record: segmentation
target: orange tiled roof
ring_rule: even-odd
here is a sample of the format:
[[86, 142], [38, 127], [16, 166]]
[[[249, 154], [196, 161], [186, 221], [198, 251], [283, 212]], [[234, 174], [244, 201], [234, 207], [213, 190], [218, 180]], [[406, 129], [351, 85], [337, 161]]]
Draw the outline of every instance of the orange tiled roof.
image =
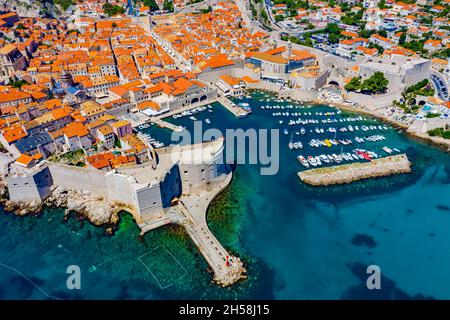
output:
[[69, 138], [76, 136], [81, 137], [86, 136], [90, 133], [89, 132], [85, 125], [80, 122], [73, 122], [71, 123], [70, 123], [64, 128], [63, 129], [64, 134]]
[[23, 129], [22, 127], [18, 126], [8, 126], [10, 127], [5, 127], [3, 130], [3, 136], [5, 140], [9, 143], [12, 143], [23, 138], [27, 136], [27, 134]]

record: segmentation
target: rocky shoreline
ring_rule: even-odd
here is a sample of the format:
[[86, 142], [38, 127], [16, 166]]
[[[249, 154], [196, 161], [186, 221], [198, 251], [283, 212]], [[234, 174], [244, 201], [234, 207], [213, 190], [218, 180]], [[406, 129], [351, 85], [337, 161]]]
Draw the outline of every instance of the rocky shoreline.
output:
[[57, 186], [53, 187], [50, 195], [42, 202], [35, 201], [23, 202], [17, 202], [8, 200], [8, 194], [4, 177], [3, 175], [0, 179], [0, 205], [2, 205], [5, 211], [10, 212], [16, 215], [21, 216], [40, 213], [44, 206], [58, 208], [65, 208], [65, 218], [73, 211], [85, 217], [93, 224], [97, 226], [107, 226], [116, 225], [119, 220], [119, 213], [123, 211], [133, 212], [131, 207], [117, 202], [113, 203], [106, 201], [101, 197], [92, 195], [88, 192], [71, 189], [72, 190], [65, 190]]
[[394, 175], [394, 174], [409, 173], [411, 172], [411, 164], [406, 155], [404, 154], [397, 155], [382, 158], [373, 160], [369, 162], [361, 163], [355, 163], [322, 168], [308, 170], [297, 173], [302, 182], [314, 186], [327, 186], [339, 184], [348, 184], [359, 180]]

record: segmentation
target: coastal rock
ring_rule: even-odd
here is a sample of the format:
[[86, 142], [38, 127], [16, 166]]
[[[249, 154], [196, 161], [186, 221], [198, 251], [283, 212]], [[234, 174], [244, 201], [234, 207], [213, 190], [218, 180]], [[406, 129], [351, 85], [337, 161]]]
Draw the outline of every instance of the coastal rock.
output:
[[107, 229], [106, 227], [106, 233], [109, 235], [113, 235], [114, 233], [114, 231], [112, 227], [108, 227]]
[[114, 223], [118, 221], [117, 213], [121, 210], [120, 206], [106, 202], [102, 197], [96, 196], [91, 196], [89, 192], [74, 190], [66, 190], [58, 187], [53, 189], [52, 193], [44, 202], [47, 206], [62, 207], [66, 207], [66, 214], [72, 211], [76, 212], [86, 217], [95, 225], [100, 225]]
[[7, 199], [4, 203], [4, 210], [8, 212], [13, 212], [14, 214], [22, 216], [30, 214], [38, 213], [41, 211], [42, 207], [42, 203], [37, 201], [25, 202], [16, 202], [8, 200]]
[[220, 276], [220, 279], [217, 274], [214, 277], [214, 281], [218, 284], [223, 287], [226, 287], [231, 285], [239, 281], [247, 278], [246, 274], [246, 270], [242, 261], [238, 258], [234, 256], [230, 256], [230, 260], [234, 261], [233, 262], [227, 269], [226, 274], [225, 276]]

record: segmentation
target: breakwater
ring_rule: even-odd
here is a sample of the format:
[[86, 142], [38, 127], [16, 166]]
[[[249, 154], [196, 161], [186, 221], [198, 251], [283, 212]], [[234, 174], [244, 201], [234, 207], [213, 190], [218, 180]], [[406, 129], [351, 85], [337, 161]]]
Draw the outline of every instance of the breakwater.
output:
[[315, 186], [326, 186], [338, 184], [345, 184], [364, 179], [380, 177], [403, 173], [407, 173], [411, 172], [411, 164], [406, 155], [404, 154], [400, 154], [398, 155], [390, 156], [363, 163], [355, 163], [322, 168], [314, 169], [298, 172], [298, 175], [301, 181], [307, 184]]

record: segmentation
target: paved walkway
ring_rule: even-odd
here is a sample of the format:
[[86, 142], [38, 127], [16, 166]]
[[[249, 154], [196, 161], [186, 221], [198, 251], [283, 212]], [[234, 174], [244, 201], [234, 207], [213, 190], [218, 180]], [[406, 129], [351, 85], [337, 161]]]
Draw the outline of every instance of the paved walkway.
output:
[[174, 124], [168, 122], [156, 117], [151, 117], [153, 118], [150, 118], [149, 122], [152, 122], [161, 127], [167, 128], [171, 130], [176, 132], [180, 132], [184, 130], [183, 127], [174, 125]]
[[243, 117], [247, 116], [250, 112], [240, 107], [227, 98], [223, 96], [221, 96], [218, 98], [218, 102], [222, 104], [225, 108], [231, 112], [236, 116], [239, 117]]
[[164, 217], [145, 222], [139, 225], [142, 234], [169, 223], [175, 223], [183, 226], [213, 271], [214, 275], [214, 281], [223, 287], [228, 286], [236, 282], [245, 277], [245, 269], [242, 262], [239, 258], [232, 256], [221, 244], [209, 229], [206, 219], [206, 215], [208, 207], [211, 202], [222, 190], [228, 186], [232, 178], [232, 173], [229, 173], [223, 180], [212, 186], [211, 190], [200, 190], [190, 195], [183, 195], [178, 205], [174, 206], [169, 209]]

